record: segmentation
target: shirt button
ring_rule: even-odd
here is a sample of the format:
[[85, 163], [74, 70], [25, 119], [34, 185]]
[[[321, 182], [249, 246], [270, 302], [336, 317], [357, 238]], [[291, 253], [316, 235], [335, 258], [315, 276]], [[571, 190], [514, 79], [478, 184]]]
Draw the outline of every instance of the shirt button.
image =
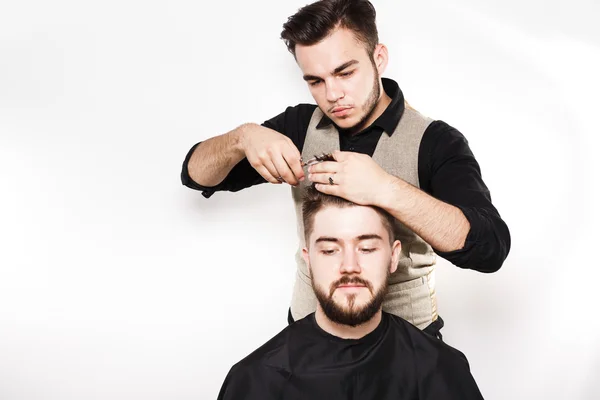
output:
[[349, 149], [350, 151], [354, 151], [354, 147], [350, 147]]

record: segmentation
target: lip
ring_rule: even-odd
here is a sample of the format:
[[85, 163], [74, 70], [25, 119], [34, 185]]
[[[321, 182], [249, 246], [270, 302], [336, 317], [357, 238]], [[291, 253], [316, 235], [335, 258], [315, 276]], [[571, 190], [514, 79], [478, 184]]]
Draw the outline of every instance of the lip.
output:
[[332, 113], [336, 116], [342, 116], [348, 114], [353, 107], [345, 106], [347, 107], [337, 107], [332, 110]]
[[338, 288], [363, 288], [367, 286], [356, 284], [349, 284], [347, 285], [339, 285]]

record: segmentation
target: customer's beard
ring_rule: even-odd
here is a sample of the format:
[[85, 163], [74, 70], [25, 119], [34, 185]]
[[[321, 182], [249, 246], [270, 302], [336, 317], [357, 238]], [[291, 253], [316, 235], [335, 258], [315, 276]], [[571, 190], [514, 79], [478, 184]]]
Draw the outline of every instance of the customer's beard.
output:
[[[313, 290], [326, 317], [334, 323], [355, 327], [370, 321], [381, 308], [385, 297], [388, 292], [388, 279], [390, 274], [389, 270], [385, 280], [374, 294], [372, 283], [357, 277], [352, 278], [345, 276], [331, 285], [329, 295], [319, 288], [311, 278]], [[347, 306], [340, 305], [332, 298], [335, 290], [340, 284], [358, 283], [365, 285], [369, 290], [373, 296], [369, 302], [360, 308], [355, 305], [356, 294], [346, 295]]]

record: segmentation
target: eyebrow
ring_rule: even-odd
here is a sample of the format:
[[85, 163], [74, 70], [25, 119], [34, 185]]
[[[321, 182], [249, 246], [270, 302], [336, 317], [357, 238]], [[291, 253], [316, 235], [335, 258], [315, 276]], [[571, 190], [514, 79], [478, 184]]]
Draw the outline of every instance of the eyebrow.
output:
[[[359, 63], [359, 61], [355, 60], [351, 60], [337, 67], [333, 70], [332, 75], [335, 75], [341, 72], [347, 68], [351, 66]], [[303, 78], [305, 81], [316, 80], [322, 79], [322, 78], [312, 75], [304, 75]]]
[[316, 239], [315, 244], [317, 243], [324, 242], [331, 242], [338, 243], [339, 241], [340, 240], [334, 237], [325, 237], [323, 236]]
[[372, 239], [383, 240], [383, 239], [380, 235], [374, 234], [364, 234], [366, 235], [361, 235], [357, 237], [358, 241], [368, 240]]
[[[384, 241], [383, 240], [383, 239], [380, 235], [374, 234], [366, 234], [356, 237], [357, 241], [361, 241], [373, 239], [380, 240]], [[323, 236], [316, 239], [315, 244], [317, 243], [324, 242], [328, 242], [339, 243], [340, 241], [338, 238], [332, 237]]]

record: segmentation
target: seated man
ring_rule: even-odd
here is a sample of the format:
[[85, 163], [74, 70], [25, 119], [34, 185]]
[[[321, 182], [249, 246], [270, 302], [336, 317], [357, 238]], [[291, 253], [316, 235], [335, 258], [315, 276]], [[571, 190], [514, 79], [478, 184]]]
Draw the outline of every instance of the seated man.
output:
[[402, 244], [393, 237], [393, 218], [382, 210], [369, 206], [360, 206], [337, 197], [325, 195], [311, 188], [307, 192], [302, 204], [304, 229], [307, 247], [303, 249], [303, 256], [309, 267], [313, 289], [318, 301], [317, 311], [289, 325], [265, 344], [231, 368], [221, 388], [218, 400], [256, 400], [285, 399], [346, 400], [459, 399], [483, 399], [464, 355], [440, 340], [425, 333], [399, 317], [382, 311], [382, 305], [388, 287], [387, 279], [396, 268]]

